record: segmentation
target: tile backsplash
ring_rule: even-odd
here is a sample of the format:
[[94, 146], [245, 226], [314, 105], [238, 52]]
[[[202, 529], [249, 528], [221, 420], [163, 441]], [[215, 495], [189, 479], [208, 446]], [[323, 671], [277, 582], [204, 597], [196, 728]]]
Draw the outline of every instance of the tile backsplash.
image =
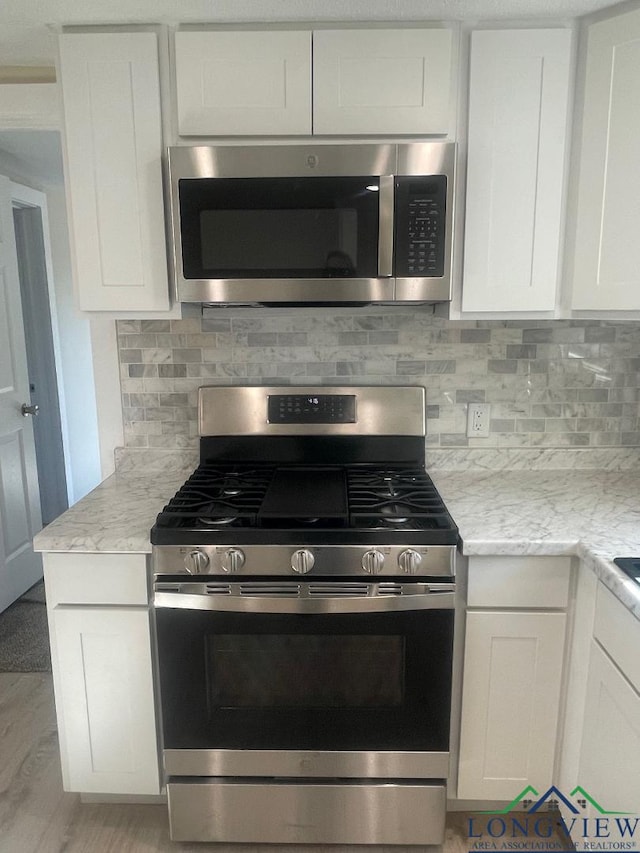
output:
[[[432, 447], [531, 448], [640, 447], [640, 323], [584, 321], [450, 321], [434, 317], [427, 309], [369, 308], [363, 309], [256, 309], [252, 308], [204, 309], [204, 317], [176, 320], [135, 320], [117, 321], [126, 447], [184, 448], [197, 446], [196, 389], [203, 384], [255, 383], [260, 384], [421, 384], [427, 391], [427, 445]], [[490, 403], [490, 433], [488, 438], [466, 438], [467, 405], [473, 402]]]

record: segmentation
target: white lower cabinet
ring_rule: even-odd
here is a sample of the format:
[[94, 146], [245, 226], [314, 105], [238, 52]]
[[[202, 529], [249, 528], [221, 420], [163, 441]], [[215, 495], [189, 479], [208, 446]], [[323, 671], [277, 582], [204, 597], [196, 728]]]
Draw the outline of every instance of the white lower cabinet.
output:
[[[152, 669], [150, 614], [146, 601], [145, 560], [143, 555], [107, 555], [47, 554], [45, 565], [54, 686], [64, 788], [69, 791], [101, 794], [146, 795], [160, 793], [160, 779]], [[109, 568], [115, 565], [113, 600], [109, 602]], [[134, 570], [138, 575], [119, 583], [126, 570]], [[104, 596], [105, 604], [95, 604], [96, 590]]]
[[[583, 790], [587, 805], [586, 814], [601, 821], [602, 831], [610, 833], [610, 840], [633, 840], [621, 828], [621, 822], [625, 815], [636, 819], [640, 813], [640, 663], [637, 652], [640, 644], [640, 622], [599, 582], [596, 596], [595, 615], [590, 649], [582, 731], [582, 738], [577, 782]], [[582, 826], [578, 823], [572, 837], [577, 847], [592, 838], [584, 838]], [[606, 812], [622, 813], [607, 816]]]
[[[564, 657], [568, 594], [570, 562], [567, 558], [497, 558], [482, 557], [469, 559], [469, 607], [466, 617], [465, 643], [457, 794], [460, 800], [513, 800], [528, 784], [543, 792], [553, 781]], [[554, 612], [533, 608], [556, 608]]]
[[[580, 785], [603, 810], [611, 812], [623, 812], [637, 816], [640, 811], [640, 695], [599, 645], [593, 640], [587, 688], [579, 778]], [[615, 837], [618, 827], [614, 818], [608, 818], [609, 830]], [[593, 805], [589, 816], [600, 817], [602, 813]]]

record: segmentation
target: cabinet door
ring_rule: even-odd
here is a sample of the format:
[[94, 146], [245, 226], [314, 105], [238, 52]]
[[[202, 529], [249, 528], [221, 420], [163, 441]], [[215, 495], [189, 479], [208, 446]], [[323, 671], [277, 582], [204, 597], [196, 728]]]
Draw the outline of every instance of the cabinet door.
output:
[[[583, 736], [579, 777], [579, 784], [601, 808], [607, 811], [627, 813], [637, 818], [640, 807], [639, 769], [640, 765], [640, 696], [594, 640], [592, 644], [586, 698]], [[615, 818], [609, 817], [607, 828], [612, 836], [607, 841], [618, 840], [620, 836]], [[600, 818], [602, 813], [592, 804], [591, 817]]]
[[507, 31], [480, 31], [472, 33], [471, 52], [467, 187], [462, 307], [463, 311], [554, 311], [558, 279], [570, 65], [571, 31], [559, 29]]
[[511, 800], [529, 783], [542, 792], [552, 783], [562, 672], [566, 616], [562, 613], [476, 611], [467, 614], [465, 644], [458, 791], [459, 799]]
[[315, 134], [447, 134], [450, 130], [451, 105], [454, 99], [452, 80], [452, 31], [445, 29], [409, 29], [403, 30], [325, 30], [314, 32], [313, 86], [314, 100], [313, 130]]
[[640, 310], [640, 170], [638, 166], [638, 136], [640, 132], [640, 10], [636, 10], [592, 25], [588, 32], [586, 75], [578, 186], [572, 305], [573, 309]]
[[80, 307], [85, 310], [139, 311], [168, 309], [169, 301], [162, 182], [161, 155], [162, 151], [157, 38], [153, 33], [84, 33], [60, 35], [60, 74], [63, 98], [67, 185], [77, 289]]
[[157, 794], [160, 788], [152, 673], [149, 614], [146, 608], [67, 607], [59, 606], [51, 612], [50, 624], [52, 635], [54, 681], [65, 790], [92, 793]]
[[311, 133], [311, 33], [293, 31], [237, 32], [177, 32], [175, 38], [176, 79], [179, 134], [184, 135], [291, 135]]

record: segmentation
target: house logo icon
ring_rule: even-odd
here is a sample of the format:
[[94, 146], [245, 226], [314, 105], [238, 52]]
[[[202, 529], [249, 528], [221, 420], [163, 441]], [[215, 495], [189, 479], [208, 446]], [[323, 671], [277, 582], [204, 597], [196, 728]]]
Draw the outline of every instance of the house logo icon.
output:
[[507, 814], [516, 809], [532, 815], [543, 810], [555, 810], [562, 804], [570, 814], [583, 815], [589, 803], [599, 815], [626, 815], [630, 813], [604, 809], [581, 785], [574, 788], [568, 796], [561, 791], [556, 786], [552, 786], [541, 795], [534, 787], [529, 785], [522, 790], [504, 809], [478, 812], [480, 814]]
[[541, 851], [548, 853], [567, 853], [568, 849], [580, 851], [625, 851], [629, 853], [639, 853], [640, 829], [640, 817], [631, 813], [604, 808], [583, 786], [576, 786], [568, 795], [554, 785], [541, 794], [529, 784], [513, 800], [500, 810], [478, 811], [468, 818], [467, 834], [471, 846], [470, 853], [481, 851], [519, 851], [526, 853]]

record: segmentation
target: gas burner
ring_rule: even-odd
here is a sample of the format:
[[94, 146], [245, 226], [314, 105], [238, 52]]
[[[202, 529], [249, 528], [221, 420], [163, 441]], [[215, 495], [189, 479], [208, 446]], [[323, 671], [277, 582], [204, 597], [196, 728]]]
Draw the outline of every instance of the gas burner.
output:
[[392, 525], [399, 524], [403, 524], [409, 521], [411, 514], [411, 507], [402, 504], [390, 503], [383, 505], [380, 509], [380, 513], [384, 522]]
[[216, 517], [198, 517], [197, 521], [202, 524], [208, 527], [227, 526], [232, 524], [238, 520], [238, 516]]

